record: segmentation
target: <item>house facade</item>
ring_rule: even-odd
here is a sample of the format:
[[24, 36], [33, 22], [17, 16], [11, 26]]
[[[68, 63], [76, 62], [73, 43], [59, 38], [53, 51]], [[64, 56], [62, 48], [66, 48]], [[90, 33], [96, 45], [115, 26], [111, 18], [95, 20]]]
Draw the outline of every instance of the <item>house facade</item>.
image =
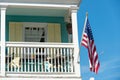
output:
[[20, 80], [24, 79], [25, 80], [34, 80], [32, 79], [39, 80], [70, 80], [81, 80], [80, 67], [80, 63], [78, 63], [79, 53], [78, 34], [77, 15], [77, 11], [79, 7], [81, 0], [71, 0], [67, 1], [61, 0], [12, 0], [3, 0], [5, 1], [0, 1], [0, 19], [1, 17], [0, 24], [0, 46], [0, 79], [5, 80], [11, 80], [15, 79]]

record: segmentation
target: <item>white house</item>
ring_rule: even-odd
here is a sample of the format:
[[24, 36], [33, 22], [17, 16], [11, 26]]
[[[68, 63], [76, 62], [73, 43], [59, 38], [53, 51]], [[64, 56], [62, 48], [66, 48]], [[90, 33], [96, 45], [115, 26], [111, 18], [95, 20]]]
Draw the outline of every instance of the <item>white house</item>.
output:
[[1, 17], [0, 24], [1, 24], [0, 29], [0, 37], [0, 80], [11, 80], [15, 79], [20, 80], [24, 79], [25, 80], [83, 80], [81, 79], [80, 68], [80, 63], [77, 62], [78, 58], [79, 51], [78, 42], [78, 34], [77, 11], [79, 7], [81, 0], [0, 0], [0, 19]]

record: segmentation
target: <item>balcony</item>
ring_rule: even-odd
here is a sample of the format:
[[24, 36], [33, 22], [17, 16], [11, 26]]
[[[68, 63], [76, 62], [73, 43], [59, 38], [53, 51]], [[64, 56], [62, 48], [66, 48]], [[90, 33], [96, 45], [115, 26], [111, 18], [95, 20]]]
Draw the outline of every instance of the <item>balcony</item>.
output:
[[[0, 77], [5, 80], [11, 80], [15, 78], [18, 80], [31, 80], [31, 78], [35, 78], [35, 80], [61, 80], [61, 78], [64, 80], [80, 80], [80, 65], [77, 61], [78, 57], [78, 39], [77, 18], [77, 11], [78, 7], [77, 5], [79, 0], [75, 0], [76, 2], [77, 3], [73, 4], [75, 2], [71, 0], [70, 2], [64, 1], [62, 0], [62, 4], [60, 0], [56, 0], [61, 4], [52, 3], [51, 1], [50, 5], [49, 3], [45, 4], [40, 2], [36, 4], [37, 3], [28, 3], [27, 4], [28, 0], [26, 0], [26, 3], [22, 3], [16, 2], [17, 3], [12, 3], [13, 1], [11, 0], [10, 2], [6, 3], [1, 3], [1, 22], [0, 20], [1, 26], [1, 41], [0, 39], [1, 50], [0, 59], [1, 57], [0, 66]], [[72, 23], [71, 31], [72, 31], [69, 35], [66, 28], [66, 23]], [[63, 2], [67, 3], [69, 4], [63, 4], [65, 3]], [[48, 1], [50, 0], [46, 0], [44, 1]]]
[[[6, 75], [11, 76], [19, 75], [20, 76], [25, 75], [30, 76], [29, 74], [37, 75], [42, 76], [50, 76], [52, 74], [58, 77], [60, 77], [64, 75], [68, 76], [69, 75], [74, 75], [75, 73], [74, 55], [74, 44], [72, 43], [48, 43], [30, 42], [6, 42], [6, 47], [5, 64], [5, 71]], [[47, 74], [49, 75], [44, 75]], [[61, 75], [58, 75], [59, 74]]]

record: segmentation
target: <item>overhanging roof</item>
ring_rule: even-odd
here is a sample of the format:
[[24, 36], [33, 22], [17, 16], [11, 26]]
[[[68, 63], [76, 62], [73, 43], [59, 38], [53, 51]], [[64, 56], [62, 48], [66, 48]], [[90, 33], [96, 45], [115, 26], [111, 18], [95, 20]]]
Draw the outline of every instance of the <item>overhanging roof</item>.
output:
[[66, 13], [70, 10], [68, 9], [72, 7], [70, 6], [74, 7], [72, 6], [77, 7], [79, 7], [79, 4], [81, 0], [0, 0], [0, 5], [4, 7], [4, 6], [8, 6], [6, 7], [7, 9], [7, 15], [25, 15], [40, 16], [62, 16], [62, 17], [66, 15]]
[[49, 4], [60, 4], [73, 5], [79, 5], [79, 4], [81, 0], [0, 0], [0, 2], [4, 2], [17, 3], [35, 3], [40, 4], [38, 3]]

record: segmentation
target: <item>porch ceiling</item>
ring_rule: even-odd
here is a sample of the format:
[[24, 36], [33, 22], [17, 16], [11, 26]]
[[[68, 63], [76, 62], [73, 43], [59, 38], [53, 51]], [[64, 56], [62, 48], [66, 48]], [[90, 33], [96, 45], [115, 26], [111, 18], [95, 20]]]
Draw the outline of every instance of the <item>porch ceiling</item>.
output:
[[35, 16], [53, 16], [64, 17], [68, 10], [69, 9], [62, 9], [48, 8], [43, 8], [29, 7], [16, 7], [8, 6], [7, 9], [7, 13], [6, 11], [7, 15], [22, 15]]
[[[79, 4], [81, 0], [0, 0], [0, 4], [1, 2], [0, 6], [7, 6], [7, 15], [21, 15], [36, 16], [57, 16], [61, 17], [61, 16], [63, 17], [70, 12], [68, 12], [69, 10], [67, 9], [73, 7], [73, 6], [77, 8], [78, 6], [79, 8]], [[46, 6], [46, 7], [44, 6], [43, 8], [44, 3]]]

